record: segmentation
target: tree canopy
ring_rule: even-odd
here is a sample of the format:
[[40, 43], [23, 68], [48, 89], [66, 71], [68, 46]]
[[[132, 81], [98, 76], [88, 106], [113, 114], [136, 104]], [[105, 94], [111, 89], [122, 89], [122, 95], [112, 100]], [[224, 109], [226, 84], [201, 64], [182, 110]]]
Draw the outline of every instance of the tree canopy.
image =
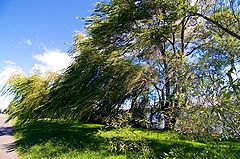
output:
[[[15, 97], [9, 110], [11, 117], [16, 117], [24, 122], [32, 119], [45, 118], [57, 118], [72, 119], [91, 122], [102, 122], [115, 117], [119, 114], [127, 112], [132, 114], [131, 124], [138, 125], [139, 120], [149, 121], [152, 127], [154, 117], [164, 121], [165, 129], [178, 129], [177, 125], [183, 123], [187, 130], [191, 129], [190, 126], [200, 126], [199, 131], [211, 132], [216, 130], [216, 126], [223, 125], [226, 129], [221, 128], [221, 132], [226, 132], [232, 135], [239, 135], [239, 88], [240, 84], [238, 75], [239, 71], [240, 26], [239, 11], [239, 1], [199, 0], [195, 1], [177, 0], [111, 0], [104, 2], [98, 2], [92, 15], [84, 19], [87, 33], [86, 38], [78, 33], [74, 37], [71, 52], [74, 59], [73, 64], [61, 75], [49, 80], [34, 75], [29, 77], [16, 76], [10, 80], [3, 92], [13, 93]], [[204, 125], [195, 124], [208, 122]]]

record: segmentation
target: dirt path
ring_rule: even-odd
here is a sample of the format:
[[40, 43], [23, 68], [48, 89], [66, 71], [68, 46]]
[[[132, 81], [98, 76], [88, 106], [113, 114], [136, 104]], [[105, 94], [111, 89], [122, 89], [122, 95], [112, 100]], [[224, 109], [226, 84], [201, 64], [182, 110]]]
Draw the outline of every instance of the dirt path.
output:
[[14, 139], [12, 135], [11, 134], [12, 131], [11, 126], [9, 123], [5, 123], [6, 119], [7, 119], [7, 115], [0, 114], [0, 159], [18, 159], [16, 152], [14, 150]]

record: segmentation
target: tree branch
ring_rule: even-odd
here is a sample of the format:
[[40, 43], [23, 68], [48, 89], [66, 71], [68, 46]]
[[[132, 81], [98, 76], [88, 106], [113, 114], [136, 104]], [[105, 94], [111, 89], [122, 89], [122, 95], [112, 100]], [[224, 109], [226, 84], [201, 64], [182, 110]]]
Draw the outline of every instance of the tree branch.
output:
[[236, 33], [233, 32], [220, 24], [216, 21], [215, 22], [212, 18], [211, 20], [210, 18], [199, 13], [191, 13], [192, 16], [198, 16], [203, 18], [209, 22], [213, 24], [219, 28], [223, 31], [236, 38], [239, 40], [240, 40], [240, 36]]

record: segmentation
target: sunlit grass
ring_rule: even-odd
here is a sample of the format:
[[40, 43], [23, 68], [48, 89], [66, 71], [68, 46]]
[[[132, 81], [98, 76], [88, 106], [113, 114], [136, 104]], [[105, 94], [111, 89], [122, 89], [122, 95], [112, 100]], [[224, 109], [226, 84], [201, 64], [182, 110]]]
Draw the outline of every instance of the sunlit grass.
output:
[[154, 130], [150, 131], [148, 130], [134, 129], [133, 134], [125, 133], [121, 130], [120, 134], [118, 130], [109, 128], [106, 129], [103, 125], [95, 124], [81, 124], [76, 122], [58, 121], [36, 121], [27, 124], [21, 127], [17, 127], [14, 129], [16, 138], [17, 139], [16, 144], [17, 151], [22, 158], [23, 159], [110, 159], [139, 158], [144, 158], [144, 157], [134, 152], [123, 153], [111, 151], [108, 142], [110, 140], [117, 137], [117, 139], [127, 138], [131, 141], [141, 139], [145, 139], [155, 158], [162, 158], [168, 156], [169, 154], [172, 159], [171, 154], [175, 155], [176, 153], [181, 156], [176, 158], [214, 158], [214, 156], [222, 158], [237, 158], [240, 153], [240, 144], [232, 141], [220, 142], [212, 140], [211, 142], [199, 142], [185, 138], [175, 133], [169, 132], [162, 132]]

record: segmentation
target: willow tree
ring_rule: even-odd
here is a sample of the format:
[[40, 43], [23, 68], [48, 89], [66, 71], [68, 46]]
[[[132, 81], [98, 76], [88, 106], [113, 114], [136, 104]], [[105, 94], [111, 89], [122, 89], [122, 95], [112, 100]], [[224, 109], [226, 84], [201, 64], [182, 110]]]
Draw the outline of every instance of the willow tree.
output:
[[190, 68], [186, 58], [195, 51], [197, 46], [189, 43], [196, 42], [196, 35], [194, 32], [199, 29], [195, 23], [197, 18], [193, 17], [188, 13], [194, 10], [187, 1], [177, 0], [173, 1], [163, 0], [147, 0], [143, 1], [127, 0], [112, 0], [108, 2], [101, 2], [97, 4], [92, 16], [86, 18], [87, 38], [81, 40], [82, 36], [75, 36], [73, 48], [73, 54], [75, 57], [75, 62], [68, 68], [63, 77], [58, 80], [54, 85], [50, 93], [51, 97], [46, 107], [45, 112], [52, 112], [53, 115], [61, 117], [88, 120], [101, 120], [106, 117], [113, 116], [118, 112], [121, 107], [125, 108], [130, 107], [129, 111], [133, 114], [133, 118], [145, 118], [146, 112], [150, 113], [150, 119], [155, 115], [165, 114], [165, 128], [173, 128], [177, 117], [181, 108], [186, 106], [188, 99], [188, 89], [187, 85], [191, 77]]
[[22, 124], [26, 122], [35, 119], [44, 118], [48, 118], [52, 117], [48, 114], [43, 114], [41, 109], [44, 104], [48, 99], [48, 94], [50, 90], [52, 84], [57, 77], [57, 76], [59, 76], [54, 73], [48, 73], [48, 75], [44, 76], [39, 75], [35, 74], [28, 76], [27, 76], [20, 74], [16, 74], [11, 77], [10, 78], [2, 89], [0, 94], [8, 95], [12, 97], [12, 100], [7, 110], [7, 111], [9, 115], [9, 120], [16, 118], [17, 120], [17, 124]]
[[146, 82], [142, 81], [142, 77], [144, 73], [144, 68], [139, 65], [132, 65], [127, 59], [119, 58], [120, 52], [116, 50], [110, 54], [102, 54], [92, 43], [92, 38], [82, 40], [81, 36], [78, 33], [75, 37], [73, 49], [74, 51], [74, 63], [68, 68], [63, 77], [60, 78], [56, 81], [51, 89], [50, 95], [50, 99], [46, 104], [43, 113], [51, 113], [53, 118], [59, 118], [72, 119], [91, 122], [102, 122], [107, 118], [115, 117], [120, 112], [120, 108], [124, 107], [123, 102], [133, 94], [139, 92], [140, 89], [146, 86]]
[[[114, 58], [119, 58], [127, 60], [133, 65], [139, 65], [145, 67], [143, 79], [146, 81], [148, 87], [143, 87], [139, 94], [130, 97], [131, 103], [130, 112], [134, 114], [145, 114], [138, 111], [146, 111], [150, 112], [150, 118], [154, 115], [164, 114], [165, 128], [173, 128], [182, 108], [192, 106], [191, 100], [193, 100], [190, 87], [194, 85], [194, 68], [192, 64], [188, 59], [195, 59], [203, 53], [204, 55], [211, 54], [215, 61], [219, 61], [218, 55], [228, 57], [223, 60], [225, 64], [222, 68], [229, 65], [234, 66], [231, 62], [232, 56], [236, 60], [238, 56], [228, 50], [233, 45], [236, 52], [236, 46], [239, 46], [239, 20], [238, 1], [231, 1], [224, 3], [221, 1], [196, 1], [193, 4], [191, 1], [175, 0], [112, 0], [111, 1], [98, 3], [94, 11], [93, 15], [86, 19], [88, 37], [91, 38], [95, 48], [99, 50], [101, 55], [108, 55], [114, 53], [115, 51], [119, 52], [119, 56]], [[227, 75], [231, 84], [231, 68]], [[222, 35], [225, 40], [217, 40]], [[188, 57], [192, 55], [198, 55], [196, 56]], [[121, 83], [116, 80], [115, 83]]]
[[[196, 79], [194, 83], [192, 104], [194, 108], [195, 112], [190, 115], [194, 122], [193, 121], [191, 126], [191, 120], [184, 118], [185, 127], [191, 127], [196, 131], [200, 130], [201, 133], [206, 132], [217, 132], [219, 136], [220, 134], [225, 137], [233, 137], [240, 136], [240, 129], [239, 124], [240, 118], [239, 114], [240, 110], [239, 95], [240, 86], [239, 77], [239, 58], [240, 54], [239, 51], [240, 41], [235, 37], [221, 29], [220, 29], [215, 25], [211, 23], [205, 23], [204, 27], [201, 30], [200, 37], [204, 35], [207, 38], [201, 39], [201, 43], [206, 43], [199, 49], [197, 62], [194, 67], [195, 71], [194, 72]], [[239, 25], [237, 20], [240, 16], [239, 15], [234, 15], [230, 7], [221, 7], [214, 10], [213, 14], [209, 18], [220, 23], [224, 27], [229, 29], [235, 33], [239, 34]]]
[[[223, 49], [224, 41], [220, 41], [213, 35], [222, 33], [224, 37], [231, 37], [233, 40], [238, 39], [238, 29], [235, 27], [238, 23], [236, 14], [236, 10], [231, 10], [230, 14], [224, 14], [225, 19], [222, 21], [221, 16], [216, 16], [220, 13], [216, 8], [220, 7], [224, 9], [224, 5], [220, 4], [220, 1], [197, 1], [193, 4], [191, 1], [181, 0], [109, 0], [111, 1], [97, 3], [96, 7], [91, 16], [85, 19], [87, 36], [85, 39], [81, 34], [76, 34], [71, 51], [74, 58], [73, 64], [67, 69], [65, 73], [52, 83], [48, 91], [46, 96], [39, 105], [39, 109], [33, 114], [37, 117], [44, 117], [38, 113], [47, 114], [53, 118], [78, 119], [84, 121], [93, 121], [102, 122], [104, 119], [114, 117], [121, 111], [127, 109], [133, 116], [134, 121], [136, 118], [145, 119], [145, 114], [150, 114], [150, 122], [154, 116], [164, 116], [165, 128], [170, 129], [174, 128], [176, 121], [182, 110], [191, 107], [193, 103], [193, 96], [192, 92], [196, 85], [196, 69], [192, 64], [192, 60], [206, 53], [213, 55], [217, 55], [217, 50], [214, 45], [210, 45], [210, 40], [221, 46], [219, 48]], [[234, 25], [226, 23], [232, 16]]]
[[148, 84], [148, 88], [146, 88], [136, 95], [131, 97], [131, 106], [130, 110], [133, 114], [141, 110], [150, 112], [150, 119], [155, 115], [165, 114], [165, 128], [173, 128], [177, 117], [181, 108], [186, 106], [188, 99], [187, 93], [188, 91], [187, 85], [191, 78], [190, 68], [187, 61], [187, 56], [191, 55], [196, 49], [197, 45], [190, 44], [196, 42], [197, 35], [194, 33], [199, 29], [195, 22], [198, 18], [190, 16], [189, 12], [195, 11], [195, 7], [191, 7], [187, 1], [177, 0], [173, 1], [163, 0], [149, 0], [142, 1], [128, 0], [113, 0], [109, 2], [98, 3], [96, 8], [92, 16], [87, 18], [87, 30], [89, 37], [93, 38], [94, 47], [100, 50], [102, 55], [111, 54], [115, 51], [121, 52], [119, 58], [126, 59], [134, 65], [140, 65], [145, 67], [143, 80]]

